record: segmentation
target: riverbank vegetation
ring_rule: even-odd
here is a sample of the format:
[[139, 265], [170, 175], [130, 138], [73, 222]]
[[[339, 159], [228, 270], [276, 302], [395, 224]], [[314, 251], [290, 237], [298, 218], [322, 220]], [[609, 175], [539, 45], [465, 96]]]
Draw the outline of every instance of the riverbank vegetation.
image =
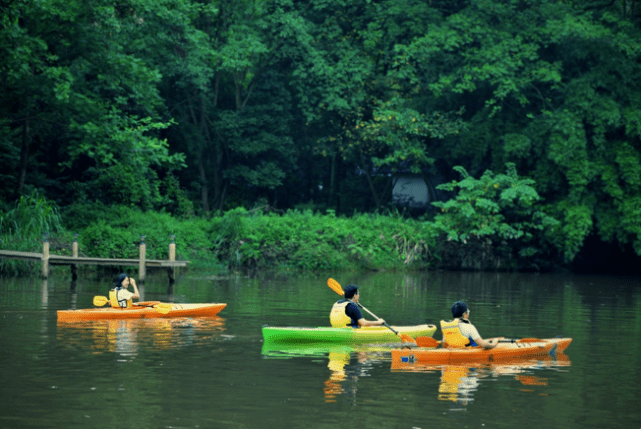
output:
[[[456, 197], [444, 203], [434, 203], [442, 210], [434, 216], [415, 219], [396, 212], [338, 216], [332, 211], [321, 214], [310, 209], [279, 213], [265, 206], [250, 210], [240, 207], [211, 218], [198, 217], [180, 218], [169, 214], [121, 206], [73, 206], [66, 209], [66, 228], [62, 228], [57, 210], [44, 198], [36, 196], [21, 199], [18, 207], [0, 217], [2, 246], [38, 251], [41, 245], [38, 239], [46, 231], [56, 231], [49, 238], [54, 253], [71, 254], [72, 240], [77, 240], [84, 256], [137, 259], [138, 245], [144, 235], [148, 259], [166, 259], [168, 238], [174, 236], [179, 259], [191, 261], [193, 266], [209, 269], [218, 273], [234, 270], [274, 268], [280, 270], [412, 270], [442, 268], [507, 270], [552, 268], [555, 258], [550, 257], [549, 249], [561, 255], [563, 250], [554, 239], [559, 222], [543, 213], [538, 205], [540, 198], [532, 186], [532, 180], [519, 178], [511, 164], [506, 174], [493, 175], [489, 171], [480, 179], [473, 179], [460, 167], [463, 179], [439, 187], [448, 191], [461, 188]], [[29, 264], [4, 263], [0, 267], [3, 272], [30, 271]]]
[[[632, 254], [638, 263], [641, 241], [641, 0], [476, 0], [462, 1], [440, 0], [262, 0], [242, 3], [236, 0], [66, 0], [6, 3], [0, 16], [0, 198], [2, 247], [14, 250], [33, 248], [46, 232], [65, 249], [77, 232], [84, 253], [125, 258], [144, 234], [151, 252], [160, 251], [173, 233], [184, 259], [208, 261], [223, 268], [273, 266], [321, 269], [327, 267], [493, 269], [545, 269], [572, 264], [588, 242]], [[398, 198], [401, 181], [421, 183], [426, 195], [420, 201]], [[3, 269], [21, 264], [3, 261]], [[48, 224], [36, 218], [45, 212]]]

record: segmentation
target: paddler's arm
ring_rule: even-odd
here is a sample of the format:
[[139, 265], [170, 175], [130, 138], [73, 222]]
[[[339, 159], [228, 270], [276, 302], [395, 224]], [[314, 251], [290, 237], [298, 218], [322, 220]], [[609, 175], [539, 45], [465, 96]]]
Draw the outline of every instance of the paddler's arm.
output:
[[384, 319], [379, 319], [375, 321], [369, 321], [363, 318], [361, 318], [358, 320], [359, 326], [377, 326], [385, 324], [385, 323]]
[[503, 337], [497, 338], [493, 338], [489, 340], [485, 340], [479, 337], [480, 338], [474, 339], [475, 342], [485, 349], [491, 349], [497, 346], [500, 339], [504, 338]]
[[132, 299], [134, 298], [136, 299], [140, 299], [140, 294], [134, 279], [132, 278], [130, 278], [130, 284], [131, 284], [133, 288], [133, 292]]

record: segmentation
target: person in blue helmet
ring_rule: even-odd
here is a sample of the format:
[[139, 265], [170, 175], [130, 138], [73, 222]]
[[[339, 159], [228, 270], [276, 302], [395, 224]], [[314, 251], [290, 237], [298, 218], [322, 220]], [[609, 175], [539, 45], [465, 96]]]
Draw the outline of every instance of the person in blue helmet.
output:
[[384, 319], [379, 319], [375, 321], [366, 320], [363, 316], [358, 306], [360, 296], [357, 285], [350, 284], [344, 287], [344, 298], [335, 303], [332, 308], [330, 315], [330, 320], [332, 327], [344, 327], [348, 326], [354, 328], [359, 328], [363, 326], [376, 326], [385, 324]]
[[455, 348], [462, 347], [469, 347], [480, 346], [486, 349], [491, 349], [497, 346], [499, 341], [503, 337], [486, 340], [483, 339], [476, 328], [469, 320], [470, 310], [467, 304], [463, 301], [456, 301], [451, 308], [453, 319], [452, 321], [441, 321], [441, 329], [443, 333], [443, 341], [447, 347], [451, 347]]

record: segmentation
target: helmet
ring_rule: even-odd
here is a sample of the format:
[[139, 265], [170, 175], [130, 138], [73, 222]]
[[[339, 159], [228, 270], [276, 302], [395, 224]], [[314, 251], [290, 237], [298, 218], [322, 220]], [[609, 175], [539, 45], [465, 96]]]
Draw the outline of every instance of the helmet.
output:
[[458, 301], [453, 304], [453, 305], [451, 309], [453, 317], [455, 318], [459, 318], [465, 313], [468, 311], [468, 307], [466, 303], [463, 301]]

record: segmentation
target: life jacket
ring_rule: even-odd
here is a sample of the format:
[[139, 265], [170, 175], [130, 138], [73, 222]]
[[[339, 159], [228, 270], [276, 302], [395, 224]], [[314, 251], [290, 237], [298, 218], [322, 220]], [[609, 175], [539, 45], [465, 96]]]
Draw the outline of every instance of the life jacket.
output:
[[112, 308], [122, 308], [131, 307], [133, 304], [132, 300], [118, 299], [118, 291], [122, 288], [118, 287], [109, 291], [109, 300]]
[[342, 328], [352, 326], [353, 321], [345, 312], [346, 306], [352, 302], [348, 300], [343, 300], [335, 303], [332, 308], [330, 314], [330, 322], [332, 327], [337, 328]]
[[464, 336], [461, 332], [459, 325], [459, 319], [456, 318], [451, 321], [447, 321], [441, 320], [440, 324], [443, 335], [443, 342], [447, 347], [454, 348], [462, 348], [467, 346], [471, 344], [471, 339]]

